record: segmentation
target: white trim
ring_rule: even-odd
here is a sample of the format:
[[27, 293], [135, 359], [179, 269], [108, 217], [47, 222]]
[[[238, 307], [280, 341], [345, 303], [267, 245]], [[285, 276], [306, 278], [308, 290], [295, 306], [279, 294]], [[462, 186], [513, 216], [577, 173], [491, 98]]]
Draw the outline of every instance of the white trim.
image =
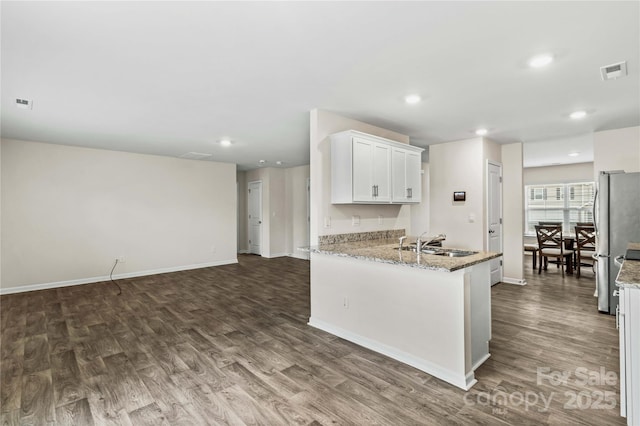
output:
[[[485, 168], [485, 231], [486, 239], [485, 250], [490, 251], [489, 249], [490, 239], [488, 235], [489, 225], [489, 207], [490, 209], [489, 190], [489, 166], [492, 165], [499, 168], [500, 186], [499, 184], [500, 190], [500, 204], [499, 208], [500, 212], [500, 248], [499, 252], [503, 253], [504, 245], [504, 228], [503, 219], [504, 215], [503, 208], [503, 199], [504, 197], [502, 180], [503, 176], [503, 163], [488, 159], [487, 158]], [[500, 259], [500, 279], [498, 282], [504, 281], [504, 266], [502, 265], [503, 259]]]
[[525, 285], [527, 284], [526, 280], [522, 279], [511, 278], [507, 277], [503, 277], [502, 280], [503, 283], [511, 284], [516, 285]]
[[[109, 281], [109, 275], [101, 276], [63, 281], [54, 282], [4, 288], [0, 288], [0, 295], [10, 294], [48, 289]], [[132, 278], [174, 272], [218, 266], [238, 263], [237, 259], [232, 259], [205, 263], [164, 268], [152, 270], [125, 273], [113, 275], [113, 279], [117, 279]]]
[[456, 373], [421, 359], [392, 347], [332, 325], [320, 320], [310, 318], [308, 324], [309, 325], [379, 353], [416, 368], [466, 391], [470, 389], [477, 381], [474, 376], [473, 371], [465, 376]]
[[[266, 219], [263, 210], [263, 187], [264, 187], [262, 179], [258, 180], [247, 182], [247, 215], [246, 219], [247, 223], [247, 233], [248, 253], [263, 256], [265, 251], [263, 248], [264, 241], [265, 227], [263, 226]], [[259, 183], [260, 191], [259, 209], [260, 211], [260, 244], [259, 253], [253, 253], [251, 250], [251, 244], [249, 241], [251, 226], [251, 222], [249, 218], [249, 209], [250, 197], [248, 196], [248, 192], [250, 189], [251, 184], [256, 184]]]
[[290, 257], [305, 260], [309, 260], [309, 252], [303, 252], [301, 253], [293, 253], [288, 256]]
[[242, 250], [238, 250], [238, 254], [248, 254], [250, 253], [248, 249], [240, 249]]
[[263, 254], [263, 257], [268, 258], [287, 257], [291, 256], [291, 253], [272, 253], [274, 254], [269, 254], [269, 256], [264, 256]]
[[488, 359], [489, 359], [491, 355], [489, 352], [482, 357], [473, 365], [472, 370], [473, 371], [474, 371], [480, 366]]

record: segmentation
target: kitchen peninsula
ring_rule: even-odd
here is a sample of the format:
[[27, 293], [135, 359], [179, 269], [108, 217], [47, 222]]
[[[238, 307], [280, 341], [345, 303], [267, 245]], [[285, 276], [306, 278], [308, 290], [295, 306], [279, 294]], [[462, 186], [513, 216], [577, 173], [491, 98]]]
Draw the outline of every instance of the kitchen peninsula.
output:
[[473, 371], [490, 356], [488, 343], [491, 338], [491, 308], [489, 260], [501, 256], [501, 253], [475, 252], [463, 257], [449, 257], [444, 249], [438, 254], [428, 254], [399, 249], [399, 237], [404, 234], [404, 230], [364, 233], [321, 236], [319, 246], [311, 248], [311, 308], [310, 325], [410, 365], [465, 390], [470, 389], [476, 382]]

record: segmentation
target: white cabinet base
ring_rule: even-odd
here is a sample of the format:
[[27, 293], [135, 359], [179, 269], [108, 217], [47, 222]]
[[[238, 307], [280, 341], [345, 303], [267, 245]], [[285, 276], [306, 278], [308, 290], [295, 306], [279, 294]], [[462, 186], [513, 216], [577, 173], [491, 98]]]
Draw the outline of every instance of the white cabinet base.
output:
[[423, 269], [318, 253], [311, 253], [311, 316], [308, 324], [412, 366], [465, 390], [476, 384], [474, 370], [489, 357], [488, 343], [491, 338], [490, 276], [488, 261], [458, 271], [448, 272]]

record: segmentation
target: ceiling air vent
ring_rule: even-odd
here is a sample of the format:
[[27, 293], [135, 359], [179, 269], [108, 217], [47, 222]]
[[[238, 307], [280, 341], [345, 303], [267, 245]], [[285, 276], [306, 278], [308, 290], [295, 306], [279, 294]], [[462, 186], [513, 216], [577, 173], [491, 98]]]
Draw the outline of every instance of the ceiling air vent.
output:
[[212, 154], [204, 153], [193, 152], [189, 152], [179, 156], [179, 158], [197, 160], [205, 159], [212, 156]]
[[600, 68], [602, 80], [606, 80], [616, 79], [627, 76], [627, 68], [626, 61], [602, 67]]

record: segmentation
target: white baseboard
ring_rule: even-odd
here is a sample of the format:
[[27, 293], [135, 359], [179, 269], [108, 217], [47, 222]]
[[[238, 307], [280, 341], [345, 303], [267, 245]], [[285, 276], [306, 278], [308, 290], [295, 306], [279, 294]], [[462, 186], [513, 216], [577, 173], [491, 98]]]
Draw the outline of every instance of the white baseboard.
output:
[[301, 253], [293, 253], [288, 256], [290, 257], [305, 260], [309, 260], [309, 254], [308, 252], [305, 252]]
[[[33, 291], [79, 285], [108, 281], [109, 275], [100, 276], [71, 280], [46, 283], [36, 284], [14, 287], [4, 288], [0, 288], [0, 295], [10, 294]], [[132, 278], [144, 276], [189, 270], [238, 263], [237, 258], [234, 259], [198, 264], [171, 267], [152, 270], [125, 273], [113, 275], [113, 280], [117, 279]]]
[[268, 258], [286, 257], [290, 256], [292, 254], [290, 253], [274, 253], [267, 256], [262, 256]]
[[518, 285], [525, 285], [527, 284], [526, 280], [522, 279], [511, 278], [507, 277], [503, 277], [502, 280], [503, 283]]
[[461, 375], [443, 368], [439, 366], [392, 347], [351, 332], [334, 326], [323, 321], [310, 318], [308, 324], [309, 325], [369, 349], [416, 368], [466, 391], [470, 389], [477, 381], [474, 376], [473, 371], [466, 375]]
[[473, 365], [472, 370], [474, 371], [488, 359], [489, 359], [491, 355], [492, 354], [488, 353], [482, 357]]
[[248, 249], [241, 249], [243, 250], [238, 250], [238, 254], [248, 254], [250, 253]]

